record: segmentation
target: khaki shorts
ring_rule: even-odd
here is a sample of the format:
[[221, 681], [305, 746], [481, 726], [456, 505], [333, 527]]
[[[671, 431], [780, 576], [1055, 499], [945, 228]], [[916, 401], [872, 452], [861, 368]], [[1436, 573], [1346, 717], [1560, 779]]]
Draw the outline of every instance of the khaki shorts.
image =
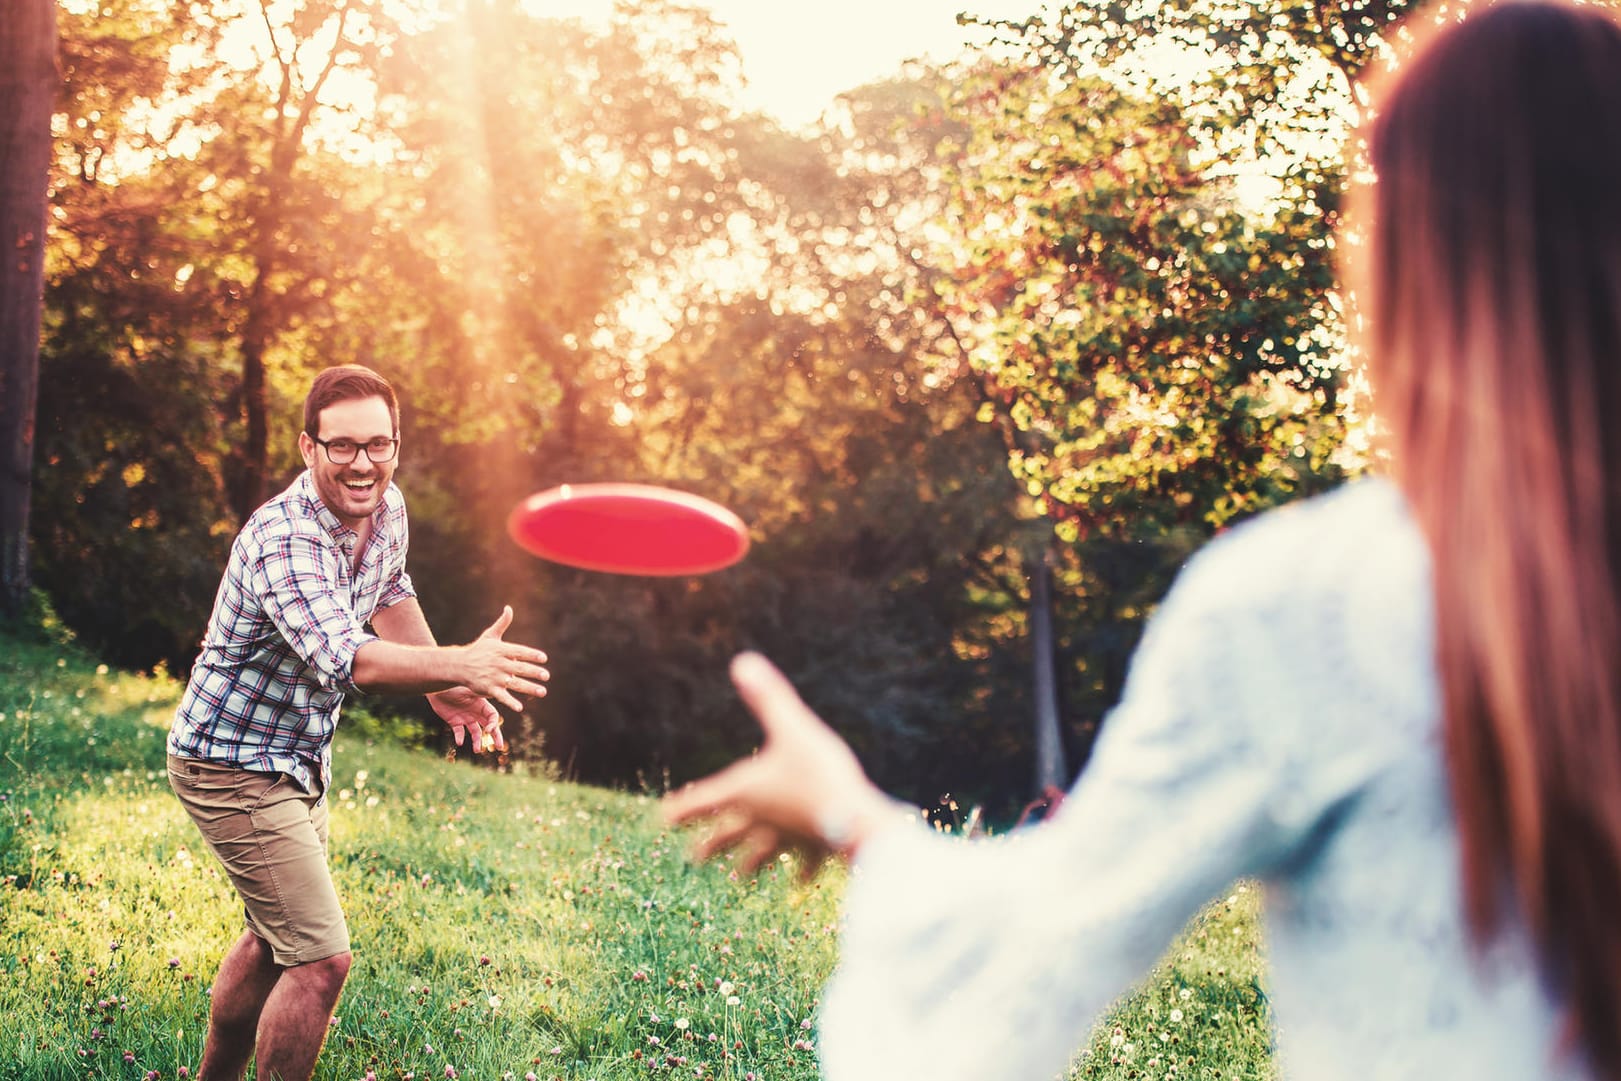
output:
[[328, 808], [322, 793], [306, 793], [290, 775], [246, 770], [206, 761], [169, 755], [169, 782], [244, 902], [247, 929], [270, 945], [275, 963], [286, 967], [305, 964], [350, 951], [348, 930], [327, 864]]

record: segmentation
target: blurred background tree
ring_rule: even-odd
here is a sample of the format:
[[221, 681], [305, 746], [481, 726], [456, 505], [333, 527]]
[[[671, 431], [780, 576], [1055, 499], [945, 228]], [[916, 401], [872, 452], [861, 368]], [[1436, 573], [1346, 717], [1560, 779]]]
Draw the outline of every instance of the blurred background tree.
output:
[[31, 485], [46, 224], [43, 201], [51, 155], [51, 99], [56, 82], [54, 61], [57, 33], [54, 5], [46, 0], [18, 0], [0, 30], [0, 141], [0, 282], [0, 616], [17, 617], [26, 610], [31, 584], [28, 537], [32, 494]]

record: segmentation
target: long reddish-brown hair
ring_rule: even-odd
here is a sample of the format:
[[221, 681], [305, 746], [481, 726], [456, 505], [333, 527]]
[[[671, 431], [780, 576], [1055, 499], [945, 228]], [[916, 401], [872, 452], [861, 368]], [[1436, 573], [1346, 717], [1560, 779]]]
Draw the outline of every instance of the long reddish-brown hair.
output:
[[1525, 921], [1552, 984], [1568, 1005], [1569, 1029], [1602, 1076], [1621, 1081], [1621, 615], [1621, 63], [1621, 24], [1605, 11], [1562, 3], [1518, 2], [1485, 7], [1423, 41], [1376, 96], [1366, 135], [1374, 173], [1366, 245], [1356, 262], [1377, 415], [1389, 432], [1395, 473], [1431, 546], [1446, 754], [1461, 839], [1465, 914], [1477, 942], [1486, 943], [1509, 922]]

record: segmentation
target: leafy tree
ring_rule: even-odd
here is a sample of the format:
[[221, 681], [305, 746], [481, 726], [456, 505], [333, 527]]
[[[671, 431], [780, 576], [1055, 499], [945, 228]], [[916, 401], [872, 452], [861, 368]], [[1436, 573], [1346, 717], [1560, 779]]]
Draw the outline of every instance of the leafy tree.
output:
[[[725, 660], [745, 644], [769, 650], [849, 734], [879, 776], [915, 798], [1025, 796], [1029, 746], [1022, 555], [1028, 505], [1007, 473], [997, 431], [974, 421], [984, 384], [928, 368], [943, 325], [917, 312], [914, 242], [896, 223], [928, 184], [868, 157], [884, 137], [840, 129], [807, 139], [738, 113], [728, 98], [735, 60], [710, 20], [672, 3], [629, 5], [602, 31], [544, 20], [493, 1], [393, 38], [364, 59], [378, 71], [379, 111], [357, 144], [329, 138], [312, 117], [286, 182], [265, 301], [276, 317], [264, 346], [269, 481], [289, 480], [299, 467], [289, 439], [276, 437], [312, 369], [340, 359], [373, 363], [401, 384], [406, 414], [401, 480], [413, 507], [413, 572], [434, 625], [446, 639], [475, 634], [502, 600], [519, 607], [518, 633], [549, 648], [558, 670], [552, 696], [523, 720], [545, 726], [546, 750], [592, 780], [683, 779], [747, 749], [758, 736], [724, 682]], [[275, 85], [175, 47], [223, 34], [224, 20], [147, 0], [107, 0], [96, 19], [69, 15], [70, 75], [56, 204], [39, 484], [50, 509], [36, 526], [50, 591], [75, 629], [123, 662], [187, 664], [236, 520], [246, 428], [240, 368], [274, 135]], [[518, 552], [499, 527], [518, 498], [555, 483], [602, 479], [664, 481], [733, 504], [755, 527], [756, 550], [743, 566], [695, 581], [618, 579], [546, 566]]]
[[642, 417], [645, 448], [670, 483], [711, 492], [737, 508], [753, 526], [758, 542], [746, 565], [714, 578], [732, 608], [726, 635], [696, 677], [711, 689], [700, 711], [675, 710], [666, 722], [677, 741], [669, 760], [683, 775], [752, 746], [758, 732], [732, 701], [713, 699], [726, 656], [741, 646], [763, 649], [800, 681], [806, 693], [851, 741], [875, 775], [922, 802], [948, 792], [1005, 798], [1023, 793], [1029, 740], [1021, 723], [1023, 678], [1006, 679], [1010, 654], [985, 647], [986, 623], [1009, 607], [1010, 548], [1021, 524], [998, 442], [972, 418], [977, 401], [967, 385], [925, 389], [911, 355], [878, 333], [880, 281], [854, 276], [837, 283], [845, 302], [833, 311], [789, 311], [778, 296], [743, 296], [695, 318], [649, 358]]
[[0, 266], [0, 614], [15, 616], [25, 610], [30, 580], [28, 543], [45, 237], [45, 212], [50, 150], [51, 104], [57, 83], [55, 6], [48, 0], [21, 0], [12, 6], [0, 32], [0, 99], [8, 104], [0, 113]]
[[[40, 477], [34, 543], [42, 554], [40, 579], [61, 618], [108, 661], [131, 668], [185, 667], [198, 644], [234, 529], [216, 474], [198, 464], [212, 457], [217, 462], [225, 444], [211, 408], [196, 408], [211, 387], [222, 397], [228, 389], [208, 354], [176, 339], [141, 341], [163, 318], [144, 318], [124, 326], [104, 322], [105, 312], [83, 307], [72, 314], [73, 323], [57, 326], [40, 395]], [[77, 280], [56, 286], [59, 301], [77, 293], [89, 283]]]
[[[1217, 6], [1189, 1], [1163, 4], [1066, 5], [1050, 17], [977, 23], [995, 39], [980, 62], [913, 82], [909, 119], [874, 95], [852, 102], [857, 114], [888, 118], [900, 184], [920, 176], [936, 190], [910, 193], [927, 225], [911, 232], [913, 304], [937, 328], [925, 336], [938, 378], [977, 380], [983, 397], [978, 416], [1002, 433], [1014, 473], [1056, 528], [1051, 556], [1036, 542], [1022, 556], [1033, 577], [1050, 557], [1058, 576], [1055, 628], [1062, 665], [1061, 698], [1071, 748], [1083, 753], [1102, 713], [1115, 700], [1142, 621], [1186, 555], [1212, 532], [1247, 513], [1334, 484], [1356, 462], [1344, 449], [1354, 403], [1346, 390], [1345, 299], [1336, 287], [1333, 244], [1344, 168], [1340, 142], [1355, 111], [1354, 78], [1381, 55], [1385, 12], [1285, 3]], [[1170, 44], [1180, 50], [1176, 66], [1162, 60]]]
[[1050, 81], [1040, 68], [990, 71], [965, 104], [982, 119], [977, 138], [966, 147], [959, 177], [960, 262], [952, 280], [940, 286], [945, 309], [994, 398], [985, 415], [1003, 411], [1019, 434], [1012, 452], [1013, 469], [1064, 523], [1068, 539], [1161, 537], [1180, 526], [1215, 527], [1314, 479], [1338, 476], [1330, 458], [1343, 434], [1341, 342], [1332, 263], [1333, 212], [1317, 208], [1333, 197], [1295, 179], [1290, 203], [1267, 215], [1247, 211], [1200, 157], [1194, 131], [1174, 98], [1140, 99], [1099, 78]]
[[235, 329], [241, 369], [239, 401], [245, 433], [232, 458], [231, 499], [238, 521], [244, 520], [269, 494], [270, 420], [269, 373], [274, 346], [340, 282], [333, 265], [309, 256], [324, 254], [317, 226], [338, 211], [348, 191], [335, 190], [310, 175], [308, 160], [320, 148], [314, 133], [319, 122], [342, 107], [328, 102], [327, 89], [339, 81], [368, 78], [399, 32], [394, 13], [401, 7], [376, 0], [304, 0], [290, 7], [266, 0], [242, 0], [241, 5], [216, 5], [214, 19], [255, 20], [264, 24], [263, 69], [237, 72], [199, 114], [213, 129], [206, 153], [218, 175], [241, 186], [238, 227], [223, 234], [239, 267], [241, 319]]
[[1335, 483], [1345, 471], [1337, 454], [1345, 435], [1340, 305], [1333, 291], [1332, 209], [1335, 199], [1310, 171], [1287, 180], [1291, 201], [1268, 215], [1247, 210], [1200, 159], [1195, 133], [1174, 97], [1140, 98], [1102, 80], [1071, 79], [1051, 91], [1023, 72], [993, 79], [981, 104], [1000, 112], [999, 131], [1022, 130], [1025, 136], [970, 145], [961, 204], [969, 255], [941, 295], [996, 403], [986, 408], [1011, 423], [1011, 465], [1057, 524], [1059, 573], [1068, 602], [1057, 623], [1072, 660], [1067, 687], [1074, 742], [1084, 747], [1097, 720], [1116, 699], [1141, 623], [1183, 559], [1208, 534], [1243, 515]]
[[[745, 644], [770, 650], [809, 682], [879, 769], [924, 797], [980, 779], [991, 790], [1022, 770], [1023, 735], [976, 741], [967, 731], [997, 728], [1004, 696], [985, 690], [986, 658], [974, 626], [1008, 586], [995, 531], [1017, 527], [997, 442], [972, 421], [973, 397], [931, 396], [914, 361], [918, 347], [894, 284], [850, 261], [872, 237], [849, 227], [862, 216], [873, 177], [842, 174], [829, 142], [786, 134], [763, 118], [737, 116], [726, 100], [730, 50], [694, 12], [655, 3], [627, 9], [605, 32], [547, 24], [496, 4], [405, 47], [387, 84], [400, 111], [392, 124], [423, 187], [375, 271], [383, 282], [429, 279], [408, 332], [424, 383], [412, 394], [433, 430], [434, 460], [409, 463], [424, 603], [462, 619], [470, 597], [499, 597], [517, 581], [535, 583], [520, 618], [558, 659], [559, 675], [544, 706], [549, 752], [593, 780], [684, 778], [748, 748], [757, 735], [723, 681], [726, 659]], [[755, 527], [757, 546], [746, 565], [696, 582], [624, 581], [541, 566], [486, 537], [519, 497], [552, 483], [629, 478], [679, 485], [734, 505]], [[468, 79], [454, 58], [464, 49], [485, 61]], [[967, 500], [1000, 506], [979, 516], [946, 509]], [[526, 133], [491, 153], [494, 130]], [[651, 19], [674, 20], [649, 49]]]
[[[110, 0], [91, 9], [62, 7], [63, 92], [60, 100], [42, 372], [36, 488], [42, 513], [33, 528], [41, 579], [65, 620], [111, 659], [137, 666], [190, 663], [235, 520], [227, 490], [236, 444], [229, 421], [242, 402], [233, 340], [241, 326], [243, 294], [231, 231], [243, 215], [242, 184], [210, 157], [210, 115], [201, 103], [218, 102], [225, 73], [206, 50], [222, 27], [186, 8], [145, 0]], [[193, 65], [173, 61], [189, 42], [205, 58]]]
[[[126, 663], [188, 665], [207, 611], [223, 550], [242, 515], [257, 505], [267, 481], [286, 481], [297, 470], [292, 419], [311, 370], [341, 358], [376, 362], [372, 353], [327, 353], [337, 323], [386, 324], [390, 314], [352, 300], [367, 284], [361, 253], [373, 243], [386, 193], [373, 171], [351, 159], [365, 124], [323, 90], [376, 64], [395, 25], [358, 3], [262, 8], [254, 1], [201, 7], [158, 0], [109, 0], [92, 8], [63, 5], [65, 90], [61, 101], [42, 409], [39, 485], [48, 503], [65, 512], [35, 529], [44, 558], [40, 576], [81, 635]], [[258, 21], [269, 38], [258, 58], [226, 64], [221, 41]], [[119, 581], [117, 591], [84, 572], [92, 567]]]

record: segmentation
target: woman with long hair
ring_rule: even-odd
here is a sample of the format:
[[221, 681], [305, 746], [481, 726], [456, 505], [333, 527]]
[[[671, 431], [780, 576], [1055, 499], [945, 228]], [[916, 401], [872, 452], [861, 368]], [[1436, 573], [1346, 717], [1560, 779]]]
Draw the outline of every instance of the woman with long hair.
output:
[[1284, 1075], [1317, 1078], [1621, 1078], [1621, 426], [1608, 415], [1621, 408], [1621, 22], [1598, 8], [1524, 1], [1481, 8], [1422, 41], [1378, 93], [1365, 135], [1375, 179], [1361, 197], [1361, 237], [1348, 268], [1367, 322], [1368, 369], [1394, 469], [1231, 529], [1189, 563], [1150, 624], [1088, 767], [1053, 820], [996, 840], [960, 843], [911, 824], [866, 778], [855, 758], [761, 656], [738, 657], [732, 677], [766, 733], [761, 753], [667, 798], [671, 821], [718, 817], [699, 855], [739, 848], [748, 867], [791, 848], [815, 864], [834, 853], [854, 860], [840, 962], [822, 1006], [821, 1064], [829, 1079], [1044, 1080], [1057, 1074], [1101, 1013], [1145, 974], [1199, 907], [1238, 876], [1264, 885], [1272, 1002]]

